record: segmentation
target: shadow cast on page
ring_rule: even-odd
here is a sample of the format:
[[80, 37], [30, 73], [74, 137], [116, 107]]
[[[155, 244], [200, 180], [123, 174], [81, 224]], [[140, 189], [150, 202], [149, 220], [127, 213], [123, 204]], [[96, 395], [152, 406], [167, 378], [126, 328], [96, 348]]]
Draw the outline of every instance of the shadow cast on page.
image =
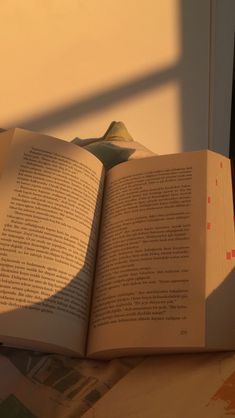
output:
[[[37, 267], [35, 273], [39, 275], [39, 278], [32, 278], [29, 287], [21, 282], [21, 274], [16, 269], [14, 280], [18, 280], [21, 291], [24, 296], [19, 297], [19, 293], [15, 295], [16, 307], [9, 308], [9, 311], [0, 314], [1, 320], [9, 324], [9, 329], [14, 330], [14, 321], [17, 321], [18, 314], [23, 311], [29, 313], [29, 318], [32, 311], [37, 313], [41, 319], [41, 328], [47, 327], [46, 316], [42, 312], [47, 311], [49, 315], [53, 315], [58, 318], [58, 328], [60, 315], [66, 316], [68, 320], [68, 327], [71, 317], [79, 321], [78, 316], [84, 316], [86, 310], [86, 327], [88, 327], [88, 320], [90, 308], [91, 297], [95, 268], [95, 259], [97, 248], [99, 234], [100, 212], [101, 208], [97, 198], [92, 223], [91, 230], [87, 229], [87, 236], [89, 236], [86, 252], [82, 257], [84, 261], [79, 260], [79, 250], [81, 255], [85, 250], [81, 248], [70, 248], [65, 242], [61, 245], [67, 250], [63, 253], [57, 255], [61, 262], [49, 261], [45, 258], [50, 252], [41, 252], [41, 257], [34, 257], [29, 255], [28, 262], [38, 265], [43, 265], [45, 269]], [[65, 272], [71, 268], [69, 258], [73, 259], [72, 265], [78, 265], [77, 271], [64, 287], [52, 292], [52, 290], [55, 286], [49, 276], [47, 277], [46, 271], [48, 267], [56, 267], [57, 271], [56, 273], [59, 279], [59, 269]], [[21, 242], [21, 246], [10, 252], [5, 251], [4, 257], [11, 260], [20, 259], [29, 243], [24, 238], [25, 231], [21, 229], [19, 238]], [[26, 299], [26, 289], [33, 290], [36, 302], [26, 302], [26, 307], [22, 307], [21, 299]], [[59, 229], [59, 225], [52, 222], [48, 222], [47, 227], [53, 226]], [[45, 293], [51, 293], [50, 297], [42, 297], [41, 291]], [[55, 243], [54, 239], [50, 239], [50, 246], [52, 250]], [[30, 223], [35, 225], [39, 222], [31, 217]], [[99, 188], [98, 195], [102, 193], [103, 185], [100, 183]], [[77, 311], [77, 315], [71, 313], [69, 306], [73, 305], [73, 312]], [[78, 219], [76, 227], [79, 229], [81, 219]], [[27, 321], [21, 324], [23, 330], [27, 325]], [[64, 183], [64, 187], [69, 190], [69, 184]], [[68, 228], [68, 233], [72, 235], [73, 231]], [[26, 224], [28, 216], [22, 221]], [[80, 304], [75, 301], [82, 300]], [[65, 224], [66, 217], [62, 220]], [[78, 311], [83, 310], [82, 315]], [[53, 334], [53, 328], [49, 331]], [[68, 259], [66, 261], [66, 251]], [[87, 305], [86, 302], [86, 294], [87, 296]], [[43, 235], [39, 238], [43, 239]]]
[[226, 347], [230, 347], [235, 350], [235, 268], [234, 268], [229, 274], [223, 281], [208, 297], [206, 301], [206, 329], [208, 330], [207, 335], [206, 345], [210, 348], [217, 347], [222, 349], [224, 347], [219, 347], [218, 335], [223, 342]]

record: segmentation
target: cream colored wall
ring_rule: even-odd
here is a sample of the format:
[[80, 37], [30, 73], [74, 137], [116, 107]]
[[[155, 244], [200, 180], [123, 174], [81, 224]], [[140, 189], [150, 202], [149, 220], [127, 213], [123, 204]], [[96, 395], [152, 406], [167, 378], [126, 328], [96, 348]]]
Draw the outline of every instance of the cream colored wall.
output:
[[134, 138], [156, 152], [163, 153], [207, 147], [208, 129], [209, 24], [210, 20], [209, 0], [121, 0], [117, 1], [107, 0], [14, 0], [1, 2], [0, 54], [1, 58], [0, 97], [0, 127], [4, 128], [18, 126], [54, 135], [62, 138], [102, 136], [111, 120], [123, 120]]

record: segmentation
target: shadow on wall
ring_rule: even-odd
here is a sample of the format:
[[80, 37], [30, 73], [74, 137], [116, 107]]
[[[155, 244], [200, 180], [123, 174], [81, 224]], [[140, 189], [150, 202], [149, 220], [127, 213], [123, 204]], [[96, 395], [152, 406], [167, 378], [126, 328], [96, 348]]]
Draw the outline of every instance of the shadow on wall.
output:
[[42, 131], [46, 129], [65, 124], [74, 119], [79, 120], [85, 116], [100, 112], [113, 106], [118, 103], [123, 102], [152, 90], [173, 80], [179, 76], [176, 66], [162, 71], [153, 71], [130, 80], [110, 87], [105, 90], [99, 91], [94, 94], [88, 96], [57, 107], [52, 110], [47, 110], [43, 115], [36, 115], [28, 119], [14, 121], [10, 125], [36, 131]]
[[[181, 55], [177, 61], [171, 65], [161, 70], [157, 68], [150, 72], [108, 87], [95, 93], [56, 107], [53, 109], [47, 109], [43, 114], [36, 114], [26, 119], [12, 120], [8, 127], [19, 127], [30, 130], [43, 132], [56, 126], [61, 126], [68, 123], [73, 120], [77, 121], [79, 130], [79, 121], [83, 118], [103, 111], [131, 99], [134, 99], [153, 90], [157, 90], [161, 87], [173, 82], [177, 84], [179, 91], [179, 102], [177, 105], [177, 114], [180, 109], [181, 119], [179, 122], [182, 148], [186, 151], [200, 148], [199, 140], [205, 140], [198, 138], [197, 129], [198, 125], [207, 127], [208, 123], [208, 102], [205, 103], [205, 111], [201, 110], [202, 104], [201, 96], [208, 98], [209, 90], [205, 93], [206, 77], [206, 70], [204, 64], [201, 65], [198, 59], [198, 50], [199, 46], [198, 35], [198, 30], [202, 17], [202, 9], [201, 2], [193, 2], [186, 0], [179, 0], [179, 40], [181, 51]], [[192, 97], [192, 93], [196, 91], [195, 86], [198, 86], [198, 93]], [[196, 51], [195, 55], [192, 51]], [[195, 67], [195, 71], [191, 70]], [[195, 18], [188, 18], [191, 16]]]

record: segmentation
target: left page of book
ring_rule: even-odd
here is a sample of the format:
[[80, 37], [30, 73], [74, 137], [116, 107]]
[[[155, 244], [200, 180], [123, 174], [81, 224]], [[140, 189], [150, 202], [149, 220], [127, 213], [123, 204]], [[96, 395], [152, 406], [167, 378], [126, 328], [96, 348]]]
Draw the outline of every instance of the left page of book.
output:
[[43, 351], [51, 351], [79, 355], [84, 355], [97, 240], [104, 179], [104, 170], [101, 162], [87, 151], [73, 144], [47, 136], [19, 129], [13, 129], [0, 135], [1, 166], [0, 191], [1, 195], [0, 224], [0, 341], [7, 344], [27, 347]]

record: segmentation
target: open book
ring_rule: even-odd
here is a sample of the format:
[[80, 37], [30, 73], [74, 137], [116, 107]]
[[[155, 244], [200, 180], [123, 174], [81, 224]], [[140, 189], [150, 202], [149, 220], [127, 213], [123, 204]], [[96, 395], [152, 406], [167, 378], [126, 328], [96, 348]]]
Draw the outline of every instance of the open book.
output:
[[167, 352], [235, 349], [235, 286], [234, 265], [235, 255], [233, 209], [230, 160], [211, 151], [200, 151], [135, 160], [120, 164], [105, 172], [102, 163], [92, 154], [76, 145], [47, 136], [19, 129], [12, 129], [0, 134], [0, 272], [0, 341], [5, 344], [44, 351], [95, 358], [110, 358], [115, 356]]

